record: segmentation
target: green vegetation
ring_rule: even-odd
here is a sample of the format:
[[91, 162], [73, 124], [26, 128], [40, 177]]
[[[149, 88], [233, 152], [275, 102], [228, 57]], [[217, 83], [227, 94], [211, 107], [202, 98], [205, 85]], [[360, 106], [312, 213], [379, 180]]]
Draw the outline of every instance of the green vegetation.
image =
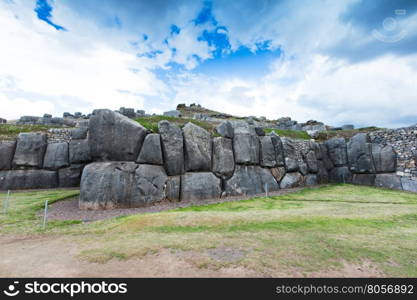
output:
[[[7, 196], [5, 192], [0, 193], [1, 208], [0, 223], [1, 232], [20, 232], [18, 233], [38, 231], [41, 230], [41, 226], [40, 217], [37, 215], [42, 208], [44, 208], [45, 201], [48, 200], [48, 204], [51, 204], [55, 202], [80, 195], [78, 190], [51, 190], [47, 191], [16, 192], [12, 191], [8, 203], [7, 215], [4, 215], [4, 210], [5, 200]], [[68, 224], [73, 224], [75, 221], [65, 222], [53, 221], [49, 226], [60, 226]], [[78, 221], [74, 223], [80, 223]]]
[[[14, 193], [9, 215], [1, 217], [0, 226], [2, 235], [36, 234], [48, 237], [65, 236], [66, 241], [79, 246], [78, 259], [104, 264], [110, 260], [126, 260], [139, 257], [145, 258], [148, 254], [157, 253], [166, 249], [174, 253], [180, 252], [182, 258], [194, 266], [214, 270], [226, 267], [247, 269], [262, 275], [298, 274], [302, 276], [312, 274], [326, 274], [330, 270], [341, 270], [346, 263], [358, 266], [369, 263], [379, 271], [382, 276], [417, 277], [417, 195], [412, 193], [368, 187], [338, 184], [314, 188], [306, 188], [298, 192], [278, 196], [254, 198], [247, 200], [182, 208], [164, 212], [125, 216], [91, 223], [49, 222], [46, 231], [40, 231], [41, 216], [36, 216], [36, 211], [41, 209], [46, 198], [55, 201], [70, 196], [77, 191], [62, 191]], [[239, 259], [227, 261], [209, 255], [210, 250], [223, 248], [234, 249], [243, 253]]]
[[307, 132], [306, 131], [290, 130], [284, 130], [268, 128], [264, 130], [267, 133], [269, 133], [273, 131], [278, 135], [280, 136], [298, 139], [308, 140], [312, 138], [307, 134]]
[[324, 141], [333, 138], [338, 138], [342, 137], [346, 139], [346, 140], [351, 138], [352, 137], [356, 134], [362, 132], [370, 132], [374, 131], [381, 130], [381, 128], [375, 127], [365, 127], [363, 128], [356, 129], [350, 130], [331, 130], [320, 132], [317, 137], [316, 140], [320, 141]]
[[215, 134], [214, 130], [215, 126], [215, 125], [211, 123], [198, 120], [191, 119], [189, 118], [180, 118], [158, 115], [154, 116], [153, 116], [137, 118], [136, 121], [149, 130], [155, 133], [159, 132], [158, 131], [158, 123], [163, 120], [166, 120], [176, 124], [181, 127], [183, 127], [186, 123], [190, 122], [195, 124], [196, 125], [201, 127], [213, 134]]
[[58, 126], [38, 125], [27, 125], [7, 124], [0, 124], [0, 140], [2, 140], [15, 139], [18, 135], [19, 133], [28, 132], [45, 132], [49, 129], [51, 128], [55, 128]]

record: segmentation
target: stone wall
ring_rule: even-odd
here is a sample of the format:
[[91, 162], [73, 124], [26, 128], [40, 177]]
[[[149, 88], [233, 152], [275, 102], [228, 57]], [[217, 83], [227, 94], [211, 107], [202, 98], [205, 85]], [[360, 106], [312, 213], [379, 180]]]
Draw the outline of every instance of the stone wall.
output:
[[372, 142], [382, 145], [382, 146], [389, 145], [393, 147], [397, 154], [396, 173], [399, 176], [408, 178], [413, 180], [417, 180], [417, 127], [411, 127], [407, 128], [375, 131], [370, 133], [370, 137]]
[[189, 122], [182, 128], [167, 121], [161, 121], [158, 125], [158, 133], [151, 133], [138, 123], [118, 113], [107, 110], [95, 110], [90, 119], [89, 128], [83, 127], [41, 133], [21, 133], [16, 142], [0, 142], [0, 189], [43, 188], [81, 185], [80, 209], [103, 209], [145, 206], [166, 199], [173, 201], [206, 199], [234, 195], [250, 195], [287, 188], [325, 183], [350, 183], [377, 186], [417, 192], [416, 182], [397, 175], [399, 159], [394, 146], [376, 142], [376, 138], [360, 133], [347, 142], [342, 138], [335, 138], [322, 143], [284, 138], [272, 133], [266, 135], [264, 131], [245, 121], [224, 121], [216, 128], [219, 136], [213, 137], [204, 129]]

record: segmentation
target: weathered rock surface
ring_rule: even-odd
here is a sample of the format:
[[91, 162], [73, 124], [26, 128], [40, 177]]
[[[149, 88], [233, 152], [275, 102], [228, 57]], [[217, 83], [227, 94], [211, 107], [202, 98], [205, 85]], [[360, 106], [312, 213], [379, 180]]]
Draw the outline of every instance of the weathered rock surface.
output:
[[321, 154], [323, 163], [326, 170], [331, 170], [334, 166], [334, 165], [328, 154], [328, 150], [326, 144], [322, 143], [320, 144], [319, 145]]
[[181, 176], [171, 176], [170, 178], [169, 176], [166, 185], [166, 191], [165, 189], [166, 194], [166, 198], [171, 201], [178, 201], [182, 200], [180, 199], [181, 177]]
[[285, 175], [286, 172], [285, 167], [278, 167], [274, 168], [271, 168], [271, 173], [278, 183], [280, 182]]
[[221, 180], [212, 173], [210, 172], [200, 172], [198, 173], [187, 173], [181, 176], [181, 200], [187, 201], [188, 200], [200, 200], [205, 199], [220, 198], [221, 194]]
[[150, 165], [146, 165], [144, 164], [139, 166], [136, 170], [135, 175], [135, 179], [134, 183], [132, 187], [132, 198], [130, 202], [130, 207], [136, 207], [145, 206], [165, 199], [165, 189], [166, 183], [168, 178], [164, 169], [162, 166]]
[[309, 175], [305, 176], [305, 185], [309, 186], [313, 185], [317, 185], [318, 183], [318, 175], [316, 174], [307, 174]]
[[393, 146], [388, 146], [382, 147], [381, 145], [377, 144], [372, 144], [372, 154], [376, 172], [380, 173], [384, 173], [395, 172], [396, 168], [396, 154], [392, 147]]
[[150, 164], [163, 165], [163, 160], [161, 143], [161, 139], [159, 134], [148, 134], [145, 138], [144, 142], [137, 160], [138, 163], [145, 163]]
[[100, 163], [94, 163], [87, 165], [84, 169], [81, 180], [81, 190], [79, 206], [82, 209], [108, 209], [120, 207], [136, 207], [145, 206], [164, 199], [165, 195], [164, 191], [167, 177], [163, 167], [152, 165], [138, 165], [133, 162], [104, 162]]
[[332, 138], [334, 139], [326, 140], [325, 144], [327, 148], [327, 152], [333, 164], [337, 167], [346, 165], [348, 161], [347, 158], [347, 147], [344, 138]]
[[44, 160], [43, 168], [46, 169], [58, 170], [57, 169], [70, 165], [69, 164], [68, 143], [64, 142], [65, 143], [58, 143], [48, 144], [45, 155]]
[[137, 122], [130, 119], [118, 113], [105, 109], [99, 109], [94, 111], [90, 119], [89, 126], [89, 144], [91, 155], [94, 160], [104, 161], [108, 160], [123, 161], [135, 161], [137, 158], [147, 131], [146, 129]]
[[15, 189], [26, 189], [49, 188], [54, 188], [58, 186], [58, 179], [56, 171], [40, 170], [12, 170], [10, 171], [0, 171], [0, 190]]
[[213, 163], [212, 170], [215, 175], [224, 179], [228, 178], [233, 175], [233, 172], [235, 167], [233, 149], [232, 144], [232, 140], [227, 138], [219, 137], [215, 137], [213, 140]]
[[315, 152], [310, 150], [306, 155], [305, 154], [304, 160], [306, 163], [308, 168], [308, 172], [311, 173], [317, 173], [318, 171], [318, 161], [316, 157]]
[[291, 139], [285, 138], [281, 138], [283, 149], [285, 160], [285, 165], [287, 172], [294, 172], [299, 170], [299, 166], [298, 159], [296, 153], [297, 153], [296, 148], [293, 141]]
[[286, 173], [286, 174], [280, 183], [280, 185], [281, 189], [290, 188], [291, 188], [303, 185], [303, 176], [298, 172], [292, 172], [290, 173]]
[[47, 143], [47, 139], [46, 134], [42, 133], [20, 133], [17, 139], [17, 143], [13, 161], [14, 166], [34, 167], [41, 168], [43, 165], [43, 160], [46, 149]]
[[84, 165], [82, 164], [73, 164], [66, 168], [62, 168], [58, 170], [59, 183], [59, 187], [76, 187], [80, 185], [81, 176]]
[[232, 124], [228, 121], [224, 121], [220, 123], [216, 128], [217, 133], [221, 135], [223, 137], [232, 139], [234, 135], [234, 132]]
[[211, 159], [212, 151], [212, 147], [211, 136], [209, 132], [202, 128], [190, 122], [185, 125], [183, 129], [183, 133], [185, 148], [185, 171], [211, 171], [212, 157]]
[[351, 183], [352, 179], [352, 173], [350, 172], [348, 167], [336, 167], [332, 169], [329, 174], [329, 181], [333, 183]]
[[373, 186], [375, 182], [375, 179], [376, 175], [374, 174], [354, 174], [353, 177], [352, 182], [353, 184], [362, 185]]
[[233, 141], [234, 156], [237, 164], [259, 164], [259, 138], [257, 135], [239, 134], [235, 134]]
[[262, 168], [258, 166], [247, 166], [237, 165], [235, 171], [233, 175], [230, 179], [225, 182], [225, 191], [227, 195], [247, 195], [263, 193], [265, 192], [265, 184], [268, 184], [268, 191], [274, 191], [279, 189], [279, 185], [268, 169]]
[[271, 136], [262, 136], [258, 139], [260, 139], [260, 165], [264, 167], [275, 167], [277, 164], [276, 160], [276, 156], [274, 144]]
[[159, 132], [161, 136], [162, 148], [163, 152], [164, 162], [165, 168], [169, 176], [180, 175], [184, 173], [184, 156], [183, 135], [181, 129], [177, 126], [167, 121], [160, 121], [158, 125]]
[[0, 170], [7, 170], [11, 169], [12, 165], [12, 162], [16, 145], [16, 141], [0, 141]]
[[78, 139], [86, 139], [87, 137], [88, 127], [76, 127], [78, 128], [73, 128], [71, 131], [71, 137], [73, 140]]
[[372, 146], [370, 142], [369, 136], [365, 133], [358, 133], [350, 139], [347, 145], [348, 160], [351, 172], [356, 173], [375, 173], [375, 168], [372, 157]]
[[404, 178], [401, 178], [401, 183], [403, 190], [417, 193], [417, 181], [406, 178], [402, 177]]
[[402, 190], [402, 185], [400, 177], [399, 177], [394, 174], [377, 174], [375, 180], [375, 186], [380, 187], [388, 188], [391, 189]]
[[71, 140], [69, 144], [69, 160], [70, 164], [89, 163], [92, 159], [90, 153], [90, 148], [88, 140]]
[[329, 182], [329, 175], [327, 170], [325, 166], [325, 164], [323, 160], [318, 160], [318, 174], [317, 172], [318, 178], [318, 183], [320, 184], [324, 184]]
[[276, 157], [275, 158], [277, 165], [278, 166], [282, 167], [285, 166], [285, 161], [283, 145], [280, 137], [273, 132], [271, 132], [271, 133], [267, 135], [271, 137], [271, 140], [274, 146], [275, 152]]

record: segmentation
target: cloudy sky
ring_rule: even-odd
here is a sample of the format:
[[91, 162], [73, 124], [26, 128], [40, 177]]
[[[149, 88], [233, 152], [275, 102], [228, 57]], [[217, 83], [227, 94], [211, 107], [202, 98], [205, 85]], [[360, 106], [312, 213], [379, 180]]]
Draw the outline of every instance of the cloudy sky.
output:
[[0, 0], [0, 117], [11, 119], [24, 115], [41, 115], [48, 112], [60, 117], [64, 111], [89, 113], [95, 108], [117, 109], [122, 106], [158, 113], [175, 108], [178, 103], [199, 103], [205, 107], [241, 116], [250, 115], [265, 116], [271, 119], [288, 116], [299, 121], [314, 119], [334, 125], [350, 123], [360, 126], [376, 125], [387, 127], [399, 127], [417, 123], [417, 1], [387, 0], [297, 0], [215, 0], [211, 1], [137, 0]]

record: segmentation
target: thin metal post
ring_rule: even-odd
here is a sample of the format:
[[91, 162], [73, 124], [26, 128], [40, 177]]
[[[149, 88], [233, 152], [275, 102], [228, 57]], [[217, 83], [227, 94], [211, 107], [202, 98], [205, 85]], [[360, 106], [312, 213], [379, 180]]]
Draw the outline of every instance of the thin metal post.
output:
[[44, 212], [43, 225], [43, 229], [47, 228], [46, 227], [47, 220], [48, 204], [48, 200], [45, 200], [45, 207]]
[[8, 192], [3, 204], [3, 213], [6, 214], [8, 213], [9, 200], [10, 196], [10, 190], [8, 190]]
[[265, 189], [266, 197], [268, 197], [268, 185], [269, 184], [265, 183]]

